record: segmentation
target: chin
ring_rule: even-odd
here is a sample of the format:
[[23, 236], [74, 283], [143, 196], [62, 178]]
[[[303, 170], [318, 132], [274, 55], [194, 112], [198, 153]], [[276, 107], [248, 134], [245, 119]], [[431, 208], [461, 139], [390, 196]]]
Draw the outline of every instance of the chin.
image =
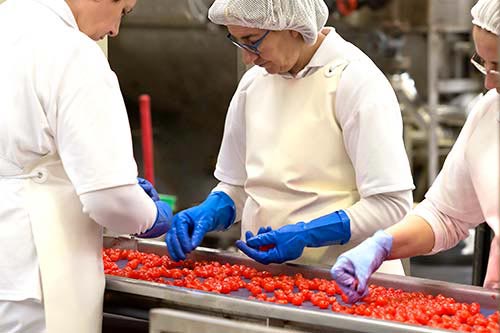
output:
[[270, 74], [278, 74], [285, 73], [287, 72], [280, 69], [281, 68], [271, 67], [265, 67], [266, 71]]

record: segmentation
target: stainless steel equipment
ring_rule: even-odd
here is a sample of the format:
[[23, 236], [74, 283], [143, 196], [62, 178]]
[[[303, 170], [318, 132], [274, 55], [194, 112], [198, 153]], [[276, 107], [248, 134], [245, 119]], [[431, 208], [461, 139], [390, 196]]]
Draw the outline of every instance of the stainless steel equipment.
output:
[[[108, 275], [106, 281], [105, 312], [139, 318], [142, 311], [143, 319], [147, 318], [148, 311], [152, 308], [162, 307], [176, 309], [218, 317], [222, 317], [271, 326], [309, 332], [446, 332], [426, 327], [409, 325], [393, 322], [335, 313], [330, 310], [320, 310], [314, 307], [303, 306], [281, 305], [250, 300], [245, 297], [210, 293]], [[376, 273], [370, 282], [381, 286], [398, 288], [408, 291], [419, 291], [431, 294], [442, 294], [453, 297], [460, 302], [477, 302], [485, 309], [497, 309], [500, 293], [487, 290], [482, 288], [400, 276]], [[243, 256], [211, 249], [200, 248], [190, 255], [189, 259], [200, 261], [217, 261], [222, 263], [243, 264], [261, 270], [266, 270], [274, 274], [292, 274], [301, 273], [307, 278], [329, 278], [329, 267], [316, 267], [290, 264], [263, 266]], [[139, 240], [133, 245], [125, 238], [114, 238], [106, 237], [104, 247], [125, 248], [132, 246], [143, 252], [165, 255], [167, 251], [163, 242]]]
[[167, 333], [171, 332], [180, 333], [196, 333], [200, 332], [207, 333], [218, 333], [222, 332], [227, 333], [292, 333], [296, 331], [267, 327], [263, 325], [259, 325], [247, 323], [243, 323], [226, 319], [180, 311], [168, 309], [153, 309], [150, 313], [150, 324], [149, 333]]
[[419, 202], [437, 174], [446, 156], [457, 137], [465, 120], [466, 112], [465, 108], [455, 105], [449, 106], [456, 98], [473, 93], [477, 94], [481, 89], [481, 83], [468, 66], [468, 60], [473, 50], [473, 45], [470, 39], [471, 21], [470, 10], [475, 0], [400, 0], [394, 1], [380, 11], [359, 11], [344, 20], [353, 28], [364, 30], [377, 29], [378, 33], [372, 33], [371, 44], [376, 47], [368, 53], [372, 56], [382, 56], [384, 70], [389, 77], [398, 96], [403, 113], [405, 128], [405, 144], [413, 167], [416, 163], [417, 169], [412, 169], [417, 187], [414, 197]]

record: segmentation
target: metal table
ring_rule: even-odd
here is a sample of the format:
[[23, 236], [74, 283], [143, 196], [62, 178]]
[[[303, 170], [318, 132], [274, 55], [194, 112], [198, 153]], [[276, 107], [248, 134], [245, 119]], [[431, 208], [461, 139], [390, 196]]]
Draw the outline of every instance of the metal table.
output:
[[[402, 332], [447, 332], [447, 331], [425, 327], [344, 314], [336, 313], [330, 309], [322, 310], [312, 306], [304, 306], [282, 305], [252, 300], [240, 295], [224, 295], [115, 276], [106, 276], [105, 313], [144, 320], [148, 319], [150, 308], [169, 308], [216, 317], [228, 318], [247, 322], [263, 324], [267, 326], [310, 332]], [[370, 283], [388, 288], [390, 287], [407, 291], [418, 291], [434, 295], [441, 294], [453, 298], [458, 302], [478, 302], [483, 310], [492, 312], [499, 307], [500, 293], [478, 287], [389, 274], [375, 273], [371, 278]], [[272, 265], [262, 265], [242, 255], [204, 248], [199, 248], [187, 257], [195, 261], [217, 261], [221, 263], [241, 264], [270, 272], [275, 275], [283, 274], [292, 275], [300, 273], [307, 278], [319, 278], [330, 279], [329, 267], [298, 265], [294, 264]], [[138, 251], [163, 255], [167, 254], [167, 249], [163, 242], [122, 237], [116, 238], [106, 237], [104, 243], [105, 248], [137, 249]]]

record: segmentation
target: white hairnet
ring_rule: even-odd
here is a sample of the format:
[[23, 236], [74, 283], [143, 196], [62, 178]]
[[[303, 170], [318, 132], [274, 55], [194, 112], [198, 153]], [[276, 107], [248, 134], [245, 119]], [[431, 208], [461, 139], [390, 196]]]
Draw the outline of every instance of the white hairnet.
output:
[[313, 44], [316, 42], [318, 33], [324, 26], [328, 17], [328, 9], [323, 0], [215, 0], [209, 10], [208, 18], [214, 23], [221, 25], [232, 25], [276, 31], [291, 30], [299, 32], [303, 37], [307, 44]]
[[499, 10], [500, 6], [500, 0], [479, 0], [473, 8], [472, 7], [471, 13], [473, 18], [472, 23], [476, 25], [497, 35], [500, 35], [500, 14]]

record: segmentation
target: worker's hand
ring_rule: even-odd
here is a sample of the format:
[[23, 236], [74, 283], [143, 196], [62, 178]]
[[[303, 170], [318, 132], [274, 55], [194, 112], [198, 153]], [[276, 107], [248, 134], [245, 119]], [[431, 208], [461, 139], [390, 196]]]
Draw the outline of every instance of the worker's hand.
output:
[[225, 230], [231, 226], [234, 222], [236, 214], [236, 209], [233, 201], [225, 192], [212, 192], [202, 204], [183, 211], [175, 215], [173, 219], [172, 226], [166, 237], [166, 241], [170, 256], [173, 260], [177, 261], [186, 259], [186, 255], [200, 245], [206, 233], [211, 231], [220, 230]]
[[337, 244], [345, 244], [350, 238], [350, 219], [344, 211], [340, 210], [313, 220], [308, 223], [300, 222], [296, 224], [287, 225], [275, 230], [263, 228], [259, 229], [258, 233], [255, 237], [249, 230], [246, 234], [246, 244], [242, 241], [237, 241], [236, 246], [247, 255], [257, 261], [264, 264], [275, 263], [281, 263], [299, 258], [302, 254], [305, 247], [319, 247]]
[[159, 237], [167, 233], [167, 232], [171, 227], [172, 216], [173, 214], [170, 206], [166, 203], [159, 200], [154, 202], [157, 208], [157, 216], [154, 223], [152, 227], [143, 233], [136, 235], [137, 237], [144, 238], [154, 238]]
[[380, 230], [370, 237], [354, 248], [342, 254], [337, 260], [330, 272], [332, 277], [336, 282], [347, 297], [348, 303], [354, 303], [365, 297], [368, 293], [368, 281], [372, 274], [376, 271], [391, 252], [393, 237], [384, 231]]
[[145, 179], [139, 177], [137, 178], [138, 182], [138, 186], [139, 184], [142, 188], [148, 195], [154, 202], [155, 200], [155, 202], [160, 200], [158, 193], [150, 182]]
[[136, 235], [137, 237], [146, 238], [154, 238], [159, 237], [163, 235], [170, 229], [171, 225], [172, 215], [172, 211], [170, 207], [167, 203], [160, 201], [158, 193], [150, 182], [142, 178], [138, 178], [138, 183], [141, 187], [146, 193], [154, 202], [157, 209], [157, 215], [154, 223], [152, 227], [147, 230], [143, 233]]
[[236, 241], [236, 246], [249, 257], [263, 264], [277, 263], [281, 263], [299, 258], [302, 254], [306, 244], [301, 236], [303, 232], [303, 225], [306, 224], [302, 222], [297, 224], [288, 225], [273, 231], [271, 227], [261, 227], [255, 237], [251, 231], [245, 232], [246, 243], [240, 240]]

